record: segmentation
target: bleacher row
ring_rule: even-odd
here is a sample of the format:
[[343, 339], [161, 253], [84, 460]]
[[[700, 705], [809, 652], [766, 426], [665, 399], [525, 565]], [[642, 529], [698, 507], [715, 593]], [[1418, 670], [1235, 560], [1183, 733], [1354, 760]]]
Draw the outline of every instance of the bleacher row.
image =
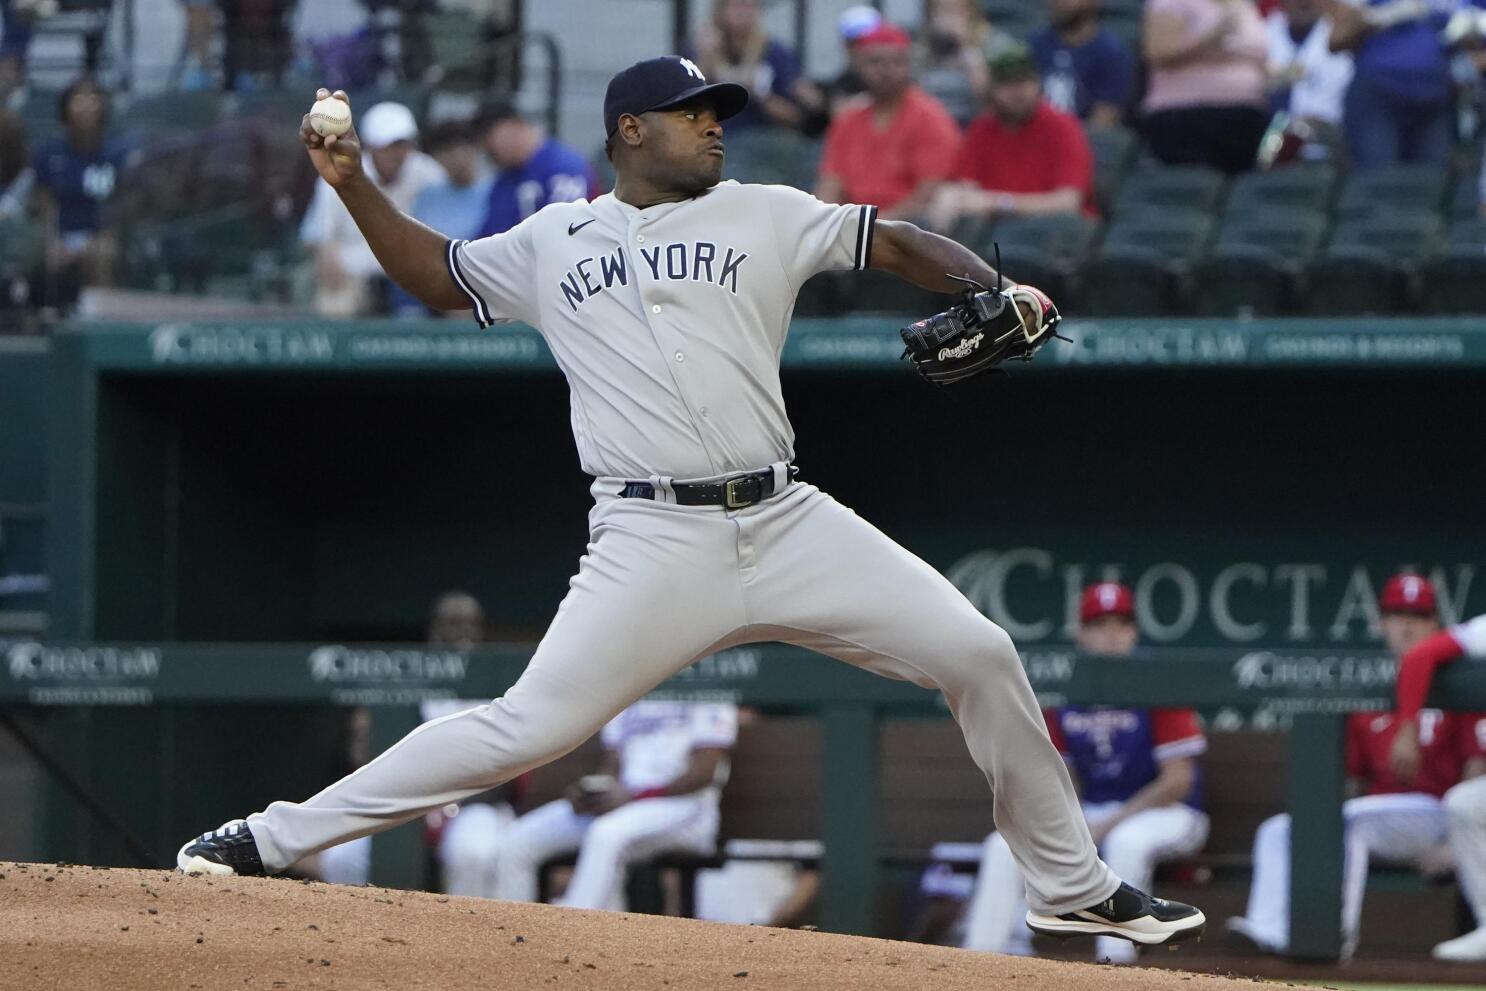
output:
[[[1407, 164], [1352, 176], [1326, 162], [1297, 162], [1229, 179], [1218, 171], [1198, 166], [1165, 166], [1147, 155], [1132, 130], [1118, 128], [1091, 130], [1100, 216], [1061, 215], [966, 222], [947, 233], [989, 258], [998, 243], [1009, 276], [1044, 287], [1070, 311], [1098, 315], [1348, 315], [1421, 312], [1486, 313], [1486, 224], [1480, 215], [1479, 164], [1470, 159], [1454, 169]], [[795, 135], [752, 133], [728, 137], [729, 175], [744, 181], [781, 182], [810, 188], [818, 154], [810, 142]], [[802, 295], [797, 312], [821, 316], [848, 308], [889, 312], [920, 312], [934, 300], [917, 290], [885, 280], [816, 279]]]

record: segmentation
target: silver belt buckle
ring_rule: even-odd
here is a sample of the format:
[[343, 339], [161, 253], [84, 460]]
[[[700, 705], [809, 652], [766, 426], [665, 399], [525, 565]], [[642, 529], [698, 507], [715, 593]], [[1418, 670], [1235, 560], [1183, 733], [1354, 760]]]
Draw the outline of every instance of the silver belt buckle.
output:
[[750, 481], [759, 481], [751, 476], [743, 476], [728, 480], [725, 484], [725, 504], [727, 508], [734, 509], [745, 508], [753, 503], [749, 500], [738, 495], [736, 487]]

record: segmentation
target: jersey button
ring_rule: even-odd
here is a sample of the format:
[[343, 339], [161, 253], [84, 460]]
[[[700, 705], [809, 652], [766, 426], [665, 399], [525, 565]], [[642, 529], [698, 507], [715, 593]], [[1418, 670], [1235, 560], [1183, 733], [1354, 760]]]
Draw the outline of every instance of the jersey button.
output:
[[658, 304], [656, 304], [651, 307], [653, 313], [658, 314], [662, 312], [662, 307]]
[[684, 353], [678, 350], [675, 355], [675, 359], [678, 363], [680, 362], [684, 362], [685, 358]]
[[699, 410], [702, 417], [705, 418], [709, 418], [709, 409], [703, 405]]
[[638, 243], [644, 243], [645, 239], [644, 235], [637, 235], [636, 239]]

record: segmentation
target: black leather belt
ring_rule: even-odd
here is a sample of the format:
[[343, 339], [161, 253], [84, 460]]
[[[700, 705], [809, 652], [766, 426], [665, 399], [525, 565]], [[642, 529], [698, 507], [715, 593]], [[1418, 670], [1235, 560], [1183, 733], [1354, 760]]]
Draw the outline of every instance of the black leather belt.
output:
[[[715, 483], [672, 483], [671, 488], [677, 504], [690, 506], [713, 505], [733, 509], [745, 508], [764, 500], [775, 493], [774, 471], [769, 469], [737, 475]], [[618, 495], [624, 498], [656, 499], [656, 487], [648, 482], [628, 482]], [[791, 463], [787, 468], [787, 480], [793, 480], [799, 476], [799, 469]]]

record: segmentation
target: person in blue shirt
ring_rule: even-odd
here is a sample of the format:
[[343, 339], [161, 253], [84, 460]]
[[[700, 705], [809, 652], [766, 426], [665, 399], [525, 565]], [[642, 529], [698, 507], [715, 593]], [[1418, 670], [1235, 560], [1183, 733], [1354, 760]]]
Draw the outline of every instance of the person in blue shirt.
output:
[[1450, 153], [1452, 90], [1450, 55], [1441, 36], [1453, 13], [1464, 5], [1457, 0], [1326, 0], [1325, 9], [1332, 22], [1331, 50], [1353, 52], [1354, 74], [1345, 101], [1343, 126], [1353, 168], [1363, 170], [1404, 162], [1446, 165]]
[[[422, 136], [423, 150], [442, 166], [448, 179], [422, 189], [414, 199], [411, 214], [414, 218], [454, 239], [470, 240], [479, 237], [487, 213], [496, 177], [481, 146], [475, 121], [444, 121], [427, 129]], [[389, 307], [394, 314], [405, 316], [425, 315], [430, 312], [425, 305], [394, 284], [390, 290]]]
[[129, 157], [123, 145], [107, 134], [110, 106], [109, 93], [92, 77], [82, 77], [70, 84], [60, 96], [58, 110], [65, 134], [37, 147], [33, 159], [36, 188], [46, 231], [46, 271], [41, 294], [44, 305], [69, 308], [83, 285], [110, 285], [118, 254], [117, 237], [107, 224], [106, 207], [114, 198]]
[[489, 192], [487, 207], [478, 236], [486, 236], [506, 231], [549, 203], [586, 199], [598, 194], [599, 190], [593, 166], [582, 153], [545, 134], [542, 129], [522, 116], [510, 102], [500, 101], [487, 107], [480, 117], [483, 147], [499, 172]]
[[1029, 35], [1028, 42], [1043, 79], [1044, 96], [1055, 108], [1076, 116], [1095, 128], [1121, 124], [1131, 102], [1135, 75], [1135, 62], [1132, 54], [1122, 40], [1100, 22], [1099, 0], [1049, 0], [1050, 23]]

